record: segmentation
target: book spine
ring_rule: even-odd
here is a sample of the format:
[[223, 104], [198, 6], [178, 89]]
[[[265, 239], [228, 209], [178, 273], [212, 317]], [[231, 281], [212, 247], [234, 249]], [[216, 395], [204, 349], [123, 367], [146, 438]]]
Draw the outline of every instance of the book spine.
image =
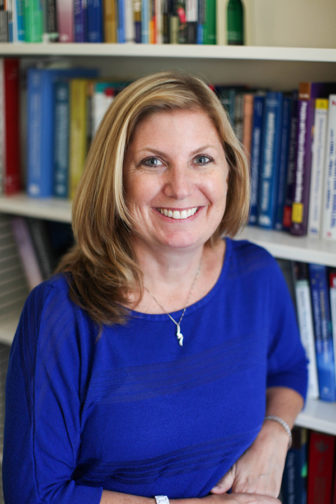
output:
[[308, 451], [308, 434], [307, 429], [295, 427], [292, 433], [293, 442], [291, 447], [287, 454], [281, 489], [282, 504], [306, 504], [307, 494], [307, 473]]
[[323, 226], [322, 237], [334, 241], [336, 240], [336, 154], [335, 150], [336, 146], [336, 93], [329, 96], [329, 110], [327, 132], [326, 150], [325, 169], [324, 200], [324, 207], [322, 212], [323, 216]]
[[13, 15], [12, 13], [13, 21], [13, 42], [25, 42], [24, 15], [24, 0], [13, 0]]
[[203, 43], [205, 44], [212, 45], [216, 44], [216, 0], [205, 0], [205, 12], [206, 10], [205, 19], [203, 37]]
[[[128, 43], [134, 43], [135, 41], [135, 29], [133, 15], [133, 0], [125, 0], [125, 42]], [[157, 17], [155, 14], [154, 25], [154, 35], [156, 41], [157, 33]]]
[[[336, 269], [331, 269], [329, 272], [329, 292], [330, 302], [331, 316], [332, 326], [333, 341], [334, 357], [336, 362]], [[336, 365], [335, 367], [335, 375], [336, 373]]]
[[293, 264], [295, 279], [295, 287], [296, 305], [301, 341], [306, 353], [309, 362], [308, 365], [308, 391], [307, 395], [311, 398], [317, 399], [319, 395], [318, 381], [316, 359], [314, 330], [309, 280], [308, 268], [307, 264], [300, 262], [296, 262]]
[[[137, 43], [141, 43], [142, 37], [141, 33], [142, 33], [141, 7], [141, 0], [133, 0], [133, 16], [134, 30], [134, 34], [135, 42]], [[165, 15], [164, 6], [165, 6], [167, 2], [164, 2], [163, 5], [163, 15], [162, 13], [163, 18], [162, 22], [163, 24], [162, 28], [163, 34], [163, 38], [162, 42], [165, 43], [164, 36], [164, 30], [165, 28], [164, 23]]]
[[267, 92], [265, 103], [265, 122], [263, 130], [264, 134], [263, 136], [262, 159], [260, 178], [259, 200], [258, 207], [258, 226], [266, 228], [273, 228], [275, 223], [276, 191], [278, 183], [279, 160], [280, 152], [280, 135], [282, 119], [282, 109], [283, 95], [279, 92]]
[[[125, 4], [124, 0], [117, 0], [117, 11], [118, 15], [117, 28], [117, 35], [118, 43], [125, 43], [126, 41], [125, 24]], [[149, 38], [148, 26], [149, 28], [149, 19], [148, 17], [147, 24], [147, 34]], [[148, 9], [148, 1], [147, 3], [147, 11]]]
[[243, 98], [243, 144], [246, 154], [250, 160], [251, 150], [252, 129], [253, 111], [253, 107], [254, 95], [251, 93], [244, 93]]
[[104, 41], [103, 28], [103, 7], [102, 0], [87, 0], [87, 32], [88, 42], [98, 43]]
[[0, 42], [9, 42], [9, 18], [8, 11], [1, 9], [0, 12]]
[[27, 191], [29, 196], [37, 197], [40, 196], [40, 187], [39, 183], [40, 177], [40, 171], [42, 163], [41, 154], [42, 131], [41, 127], [42, 123], [42, 93], [41, 89], [42, 85], [42, 71], [35, 68], [29, 68], [27, 75]]
[[21, 190], [21, 167], [20, 150], [17, 144], [17, 139], [20, 138], [20, 89], [19, 60], [16, 58], [9, 58], [4, 60], [4, 80], [5, 110], [4, 136], [5, 140], [4, 174], [3, 183], [3, 190], [6, 195], [13, 194]]
[[295, 92], [293, 96], [292, 109], [290, 131], [290, 140], [288, 160], [287, 177], [286, 185], [284, 206], [283, 217], [283, 229], [289, 231], [291, 226], [292, 220], [292, 205], [294, 197], [295, 183], [296, 160], [297, 144], [298, 114], [298, 96]]
[[43, 38], [43, 12], [41, 0], [25, 0], [24, 9], [25, 40], [27, 42], [42, 42]]
[[17, 245], [19, 253], [26, 276], [30, 289], [31, 289], [43, 281], [43, 279], [36, 255], [27, 224], [24, 218], [20, 217], [13, 217], [11, 222], [12, 224], [12, 229]]
[[332, 495], [333, 474], [333, 468], [335, 452], [335, 436], [330, 435], [314, 431], [310, 432], [309, 446], [308, 469], [307, 502], [307, 504], [330, 504]]
[[87, 0], [74, 0], [74, 42], [87, 42], [88, 40], [87, 14]]
[[197, 44], [203, 44], [204, 42], [204, 30], [206, 11], [206, 0], [198, 0], [198, 13], [197, 34]]
[[29, 232], [38, 263], [41, 274], [44, 280], [48, 279], [51, 275], [53, 271], [54, 267], [54, 260], [53, 253], [49, 238], [47, 226], [47, 221], [34, 218], [26, 218], [27, 228]]
[[308, 236], [320, 237], [321, 231], [322, 198], [324, 185], [324, 175], [325, 157], [328, 115], [328, 99], [316, 99], [315, 106], [314, 134], [312, 158], [311, 179], [309, 203]]
[[44, 25], [43, 36], [43, 41], [47, 43], [57, 42], [58, 40], [57, 14], [56, 5], [56, 0], [43, 0]]
[[117, 5], [116, 0], [104, 0], [103, 7], [104, 36], [105, 42], [110, 43], [117, 43]]
[[73, 198], [83, 171], [87, 148], [87, 95], [88, 79], [72, 79], [70, 82], [70, 139], [69, 170], [69, 190], [70, 198]]
[[282, 122], [281, 131], [279, 168], [278, 179], [278, 186], [276, 190], [276, 196], [275, 223], [274, 227], [278, 230], [283, 230], [283, 220], [285, 200], [287, 184], [288, 159], [289, 157], [290, 132], [292, 105], [292, 100], [290, 96], [285, 96], [283, 101]]
[[261, 95], [256, 95], [254, 98], [253, 123], [252, 128], [251, 160], [250, 164], [251, 166], [251, 199], [249, 219], [249, 225], [256, 225], [258, 220], [258, 200], [259, 178], [259, 169], [261, 161], [262, 147], [263, 123], [264, 109], [265, 97]]
[[69, 43], [74, 41], [74, 5], [73, 0], [57, 0], [56, 6], [57, 14], [57, 22], [59, 37], [59, 42]]
[[181, 44], [185, 44], [187, 41], [187, 28], [186, 7], [186, 1], [184, 0], [178, 0], [177, 2], [177, 6], [178, 28], [178, 43]]
[[55, 119], [54, 136], [54, 163], [53, 172], [54, 176], [53, 189], [54, 196], [62, 198], [68, 198], [69, 194], [68, 180], [69, 176], [69, 82], [65, 80], [61, 80], [55, 83], [55, 99], [54, 103], [55, 111], [54, 115]]
[[328, 401], [336, 401], [336, 384], [335, 365], [331, 319], [329, 295], [329, 289], [327, 279], [327, 271], [326, 266], [317, 264], [309, 263], [309, 269], [310, 283], [314, 324], [315, 342], [316, 357], [319, 387], [319, 396], [321, 400]]

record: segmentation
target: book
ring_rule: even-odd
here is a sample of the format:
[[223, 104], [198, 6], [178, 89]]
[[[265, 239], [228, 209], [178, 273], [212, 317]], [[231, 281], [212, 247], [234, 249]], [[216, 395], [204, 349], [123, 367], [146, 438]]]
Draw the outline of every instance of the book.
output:
[[40, 0], [24, 0], [24, 24], [25, 42], [42, 42], [43, 38], [43, 13], [42, 4]]
[[[125, 4], [124, 0], [117, 0], [117, 39], [118, 43], [126, 43], [126, 25], [125, 8]], [[144, 23], [146, 23], [146, 43], [150, 42], [149, 41], [149, 7], [148, 0], [146, 0], [146, 5], [144, 7], [142, 2], [142, 17], [147, 13], [147, 18], [146, 22], [142, 22], [141, 26], [144, 31]], [[144, 42], [145, 39], [141, 40]]]
[[87, 42], [88, 40], [87, 14], [87, 0], [74, 0], [73, 11], [74, 9], [74, 24], [73, 29], [74, 35], [74, 42]]
[[312, 305], [315, 341], [315, 347], [316, 359], [319, 387], [319, 398], [324, 401], [336, 401], [336, 377], [332, 327], [329, 296], [329, 288], [327, 274], [327, 266], [313, 263], [309, 263], [309, 273]]
[[98, 81], [93, 84], [93, 94], [91, 106], [92, 121], [91, 119], [92, 127], [92, 137], [96, 133], [101, 121], [105, 114], [105, 113], [112, 102], [116, 93], [116, 89], [120, 83], [104, 81]]
[[284, 95], [283, 101], [282, 116], [280, 135], [281, 135], [280, 142], [280, 151], [278, 171], [278, 182], [276, 190], [275, 217], [274, 228], [277, 230], [283, 230], [283, 225], [284, 209], [286, 196], [287, 184], [287, 177], [290, 142], [291, 114], [292, 116], [292, 99], [291, 95]]
[[336, 177], [336, 154], [335, 150], [336, 142], [336, 94], [331, 94], [329, 97], [327, 132], [326, 149], [325, 164], [325, 174], [323, 195], [324, 205], [322, 211], [322, 238], [335, 241], [336, 239], [336, 187], [335, 183]]
[[57, 12], [56, 5], [56, 0], [42, 0], [43, 12], [43, 36], [42, 34], [43, 42], [47, 43], [52, 42], [58, 42]]
[[27, 73], [27, 191], [29, 196], [36, 197], [49, 197], [53, 195], [54, 129], [54, 85], [57, 79], [70, 79], [77, 76], [94, 76], [98, 73], [95, 69], [69, 68], [70, 69], [47, 68], [41, 69], [30, 67]]
[[12, 217], [11, 222], [12, 230], [18, 249], [18, 250], [30, 290], [43, 281], [43, 277], [29, 231], [27, 221], [22, 217]]
[[307, 504], [330, 504], [332, 496], [333, 476], [333, 469], [335, 453], [335, 436], [311, 430], [309, 442], [308, 467], [307, 496]]
[[[133, 0], [132, 4], [133, 8], [133, 13], [134, 35], [134, 41], [137, 43], [141, 43], [142, 37], [141, 5], [141, 0]], [[163, 0], [162, 5], [162, 42], [165, 43], [168, 35], [169, 30], [168, 23], [168, 15], [166, 10], [165, 10], [167, 6], [168, 0]]]
[[226, 45], [227, 36], [226, 29], [226, 4], [225, 0], [216, 0], [216, 41], [217, 45]]
[[296, 163], [297, 141], [298, 117], [298, 93], [294, 92], [292, 95], [292, 109], [290, 130], [289, 149], [288, 158], [287, 175], [284, 204], [283, 215], [283, 229], [289, 231], [292, 223], [292, 206], [294, 195], [294, 188]]
[[276, 198], [276, 191], [278, 186], [279, 164], [280, 160], [281, 136], [280, 134], [282, 122], [283, 93], [270, 91], [266, 93], [262, 145], [262, 155], [260, 171], [260, 183], [258, 199], [258, 226], [270, 229], [274, 228], [275, 222]]
[[43, 219], [31, 218], [27, 218], [26, 221], [28, 226], [28, 230], [31, 238], [34, 249], [41, 273], [43, 280], [48, 279], [52, 274], [56, 264], [56, 258], [51, 243], [48, 230], [48, 221]]
[[308, 264], [301, 262], [294, 262], [293, 266], [295, 281], [295, 286], [296, 308], [301, 341], [308, 359], [308, 383], [307, 396], [316, 400], [319, 396], [319, 390], [317, 368], [315, 346], [315, 341], [312, 306], [309, 279]]
[[308, 229], [308, 235], [310, 236], [319, 238], [321, 234], [322, 208], [322, 202], [324, 186], [325, 156], [327, 136], [328, 109], [329, 103], [328, 99], [324, 99], [316, 99], [315, 105], [314, 128], [314, 135], [312, 149], [311, 183], [310, 189], [309, 204]]
[[292, 445], [287, 454], [284, 470], [281, 488], [281, 500], [282, 504], [307, 504], [307, 474], [308, 470], [307, 466], [308, 460], [308, 432], [306, 428], [295, 427], [292, 432]]
[[254, 93], [248, 92], [243, 94], [243, 131], [242, 142], [246, 153], [249, 159], [250, 159], [251, 150], [252, 132], [253, 113], [253, 109]]
[[74, 0], [57, 0], [56, 6], [57, 26], [58, 26], [59, 42], [65, 43], [69, 42], [74, 42]]
[[54, 129], [53, 152], [53, 195], [62, 198], [68, 198], [69, 194], [69, 139], [70, 129], [69, 125], [70, 119], [69, 101], [70, 102], [69, 80], [57, 80], [54, 85]]
[[18, 145], [18, 139], [20, 139], [20, 71], [19, 60], [16, 58], [1, 58], [0, 61], [0, 168], [1, 192], [6, 195], [11, 195], [21, 190], [21, 162], [20, 149]]
[[70, 126], [69, 161], [69, 198], [73, 198], [83, 171], [88, 147], [88, 129], [90, 128], [88, 114], [88, 97], [90, 80], [83, 78], [73, 78], [70, 82]]
[[103, 5], [103, 19], [104, 37], [104, 41], [108, 43], [117, 43], [117, 0], [104, 0]]
[[186, 6], [186, 0], [176, 0], [176, 8], [178, 23], [178, 38], [177, 42], [180, 44], [185, 44], [187, 41], [187, 27]]
[[12, 42], [24, 42], [25, 40], [24, 12], [24, 0], [12, 0]]
[[87, 0], [87, 38], [88, 42], [104, 42], [103, 25], [103, 0]]
[[292, 207], [292, 220], [290, 232], [295, 235], [302, 236], [307, 234], [311, 171], [312, 149], [312, 145], [314, 129], [313, 128], [315, 112], [315, 98], [326, 98], [330, 93], [335, 85], [331, 83], [305, 82], [299, 83], [298, 110], [297, 152], [294, 185], [294, 195]]
[[259, 175], [259, 170], [261, 162], [262, 150], [263, 123], [264, 119], [264, 113], [265, 95], [259, 93], [254, 96], [253, 109], [252, 129], [251, 150], [250, 168], [251, 176], [251, 195], [250, 202], [249, 225], [256, 225], [258, 220], [258, 203], [259, 181], [260, 173]]
[[[336, 361], [336, 268], [331, 268], [328, 270], [329, 290], [330, 304], [331, 314], [332, 332], [333, 336], [333, 340], [334, 356]], [[335, 375], [336, 373], [336, 366], [335, 368]]]
[[[125, 43], [135, 43], [135, 29], [133, 17], [133, 0], [125, 0], [125, 22], [124, 20], [125, 28]], [[155, 43], [157, 43], [157, 16], [155, 15], [153, 22], [153, 26], [155, 39]], [[156, 4], [154, 8], [156, 10]], [[155, 1], [157, 0], [153, 0], [153, 2]]]

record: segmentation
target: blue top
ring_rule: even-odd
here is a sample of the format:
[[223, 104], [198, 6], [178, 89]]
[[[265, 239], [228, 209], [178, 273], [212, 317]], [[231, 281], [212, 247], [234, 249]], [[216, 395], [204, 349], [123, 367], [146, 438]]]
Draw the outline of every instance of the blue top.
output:
[[[284, 278], [275, 260], [263, 249], [247, 242], [226, 239], [227, 245], [224, 264], [218, 281], [208, 294], [186, 310], [181, 329], [184, 335], [184, 346], [180, 347], [175, 336], [176, 328], [167, 315], [132, 312], [126, 325], [104, 326], [101, 336], [97, 340], [97, 328], [84, 311], [69, 300], [67, 283], [61, 274], [40, 285], [31, 292], [25, 305], [11, 351], [8, 375], [3, 475], [6, 504], [99, 504], [103, 488], [147, 497], [163, 493], [171, 498], [204, 497], [254, 440], [262, 425], [265, 412], [265, 390], [271, 386], [286, 386], [294, 389], [305, 397], [307, 380], [306, 359], [300, 341], [294, 311]], [[172, 315], [178, 320], [182, 312], [176, 312]]]

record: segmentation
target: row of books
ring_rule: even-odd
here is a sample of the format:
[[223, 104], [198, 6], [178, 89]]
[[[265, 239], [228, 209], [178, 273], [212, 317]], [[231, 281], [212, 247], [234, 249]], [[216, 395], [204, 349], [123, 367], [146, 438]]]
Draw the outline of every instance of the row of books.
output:
[[308, 370], [309, 374], [308, 397], [330, 402], [336, 401], [336, 268], [329, 267], [320, 264], [289, 261], [277, 259], [287, 281], [296, 309], [297, 317], [302, 343], [305, 349], [309, 364]]
[[336, 437], [332, 435], [305, 429], [296, 426], [293, 430], [293, 443], [287, 454], [281, 489], [280, 499], [283, 504], [336, 504]]
[[11, 0], [0, 11], [0, 42], [63, 42], [152, 43], [225, 44], [225, 14], [226, 4], [225, 0], [42, 0]]
[[215, 87], [224, 106], [227, 110], [237, 135], [245, 147], [250, 159], [251, 179], [251, 206], [249, 223], [261, 227], [288, 231], [297, 236], [309, 235], [315, 237], [336, 240], [336, 188], [334, 182], [336, 175], [335, 135], [336, 131], [336, 83], [301, 82], [296, 90], [289, 92], [283, 92], [267, 90], [250, 90], [243, 87]]
[[[336, 130], [336, 85], [331, 83], [301, 82], [296, 90], [288, 93], [268, 90], [252, 90], [245, 87], [213, 86], [229, 116], [236, 133], [249, 155], [251, 175], [251, 203], [249, 224], [268, 228], [288, 231], [299, 236], [308, 234], [315, 237], [336, 240], [336, 152], [334, 147]], [[97, 70], [88, 68], [38, 68], [32, 67], [27, 69], [27, 146], [26, 182], [28, 195], [35, 197], [59, 196], [63, 198], [72, 197], [82, 172], [88, 147], [100, 121], [114, 97], [127, 83], [99, 77]], [[19, 95], [20, 83], [19, 60], [15, 59], [0, 59], [0, 86], [4, 90], [0, 97], [0, 192], [10, 194], [20, 189], [20, 151], [17, 144], [19, 136]]]

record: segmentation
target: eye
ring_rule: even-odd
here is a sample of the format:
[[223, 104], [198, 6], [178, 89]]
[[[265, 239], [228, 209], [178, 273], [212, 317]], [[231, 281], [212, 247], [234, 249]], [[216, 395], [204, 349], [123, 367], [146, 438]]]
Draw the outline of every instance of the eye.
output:
[[214, 159], [210, 156], [201, 154], [202, 155], [198, 155], [194, 158], [194, 162], [196, 165], [203, 166], [204, 166], [212, 162], [213, 160]]
[[141, 161], [141, 165], [143, 165], [147, 167], [154, 168], [163, 166], [163, 164], [161, 160], [159, 158], [155, 157], [150, 157], [146, 158]]

